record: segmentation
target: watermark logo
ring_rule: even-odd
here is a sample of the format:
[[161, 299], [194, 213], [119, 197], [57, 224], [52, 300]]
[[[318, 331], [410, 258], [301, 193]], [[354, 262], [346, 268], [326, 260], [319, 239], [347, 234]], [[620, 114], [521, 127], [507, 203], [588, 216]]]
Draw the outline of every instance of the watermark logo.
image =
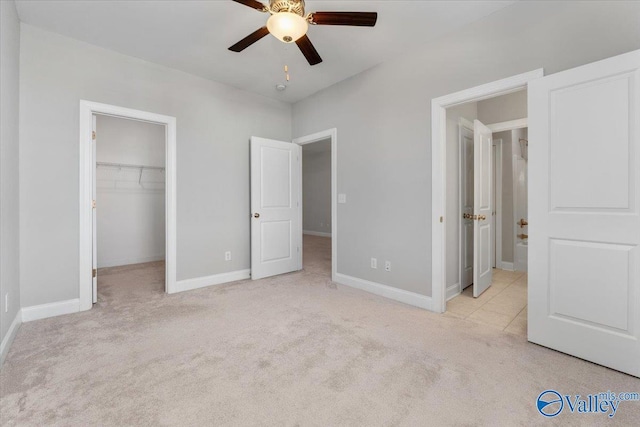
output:
[[567, 409], [570, 413], [587, 414], [603, 414], [612, 419], [618, 410], [621, 402], [626, 401], [640, 401], [640, 394], [635, 392], [630, 392], [614, 393], [610, 391], [583, 396], [579, 395], [563, 395], [557, 391], [549, 389], [542, 392], [538, 397], [536, 403], [537, 408], [540, 414], [550, 418], [555, 417]]
[[537, 408], [540, 413], [546, 417], [554, 417], [558, 415], [564, 408], [564, 401], [561, 395], [557, 391], [553, 390], [546, 390], [539, 395], [537, 401]]

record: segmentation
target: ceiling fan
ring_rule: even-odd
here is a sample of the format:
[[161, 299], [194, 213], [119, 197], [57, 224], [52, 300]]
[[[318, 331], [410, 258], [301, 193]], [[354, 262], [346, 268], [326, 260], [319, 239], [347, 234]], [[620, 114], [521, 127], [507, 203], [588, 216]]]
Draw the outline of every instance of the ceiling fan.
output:
[[361, 26], [374, 27], [377, 20], [377, 12], [314, 12], [305, 14], [305, 0], [270, 0], [268, 6], [255, 0], [232, 0], [262, 12], [271, 14], [266, 25], [252, 33], [229, 48], [232, 52], [240, 52], [260, 40], [268, 34], [272, 35], [285, 43], [291, 43], [295, 42], [311, 66], [323, 61], [306, 34], [309, 25], [328, 25]]

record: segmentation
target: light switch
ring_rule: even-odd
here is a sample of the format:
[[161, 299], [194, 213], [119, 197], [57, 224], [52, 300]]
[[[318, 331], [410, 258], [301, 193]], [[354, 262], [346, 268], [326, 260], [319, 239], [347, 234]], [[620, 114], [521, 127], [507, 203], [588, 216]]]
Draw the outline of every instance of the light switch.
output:
[[342, 193], [340, 194], [338, 194], [338, 203], [345, 204], [346, 202], [346, 194]]

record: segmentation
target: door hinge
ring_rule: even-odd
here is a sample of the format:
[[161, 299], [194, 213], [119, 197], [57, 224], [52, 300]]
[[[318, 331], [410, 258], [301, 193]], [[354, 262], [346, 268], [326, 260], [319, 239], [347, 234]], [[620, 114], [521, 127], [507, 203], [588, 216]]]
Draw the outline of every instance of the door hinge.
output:
[[97, 277], [97, 269], [93, 269], [92, 272], [92, 276], [93, 278]]
[[92, 200], [92, 208], [95, 209], [96, 207], [96, 200]]
[[439, 218], [441, 224], [442, 222], [443, 224], [443, 216], [440, 216], [440, 220]]
[[92, 131], [92, 140], [96, 140], [96, 132], [94, 131]]

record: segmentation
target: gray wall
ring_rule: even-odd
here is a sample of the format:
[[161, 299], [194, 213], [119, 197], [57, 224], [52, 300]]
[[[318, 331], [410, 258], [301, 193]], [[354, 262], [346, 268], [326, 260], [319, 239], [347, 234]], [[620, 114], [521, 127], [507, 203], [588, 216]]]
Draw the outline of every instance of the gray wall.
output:
[[481, 101], [478, 102], [478, 119], [486, 125], [524, 118], [528, 118], [527, 109], [527, 90], [522, 90], [513, 93]]
[[331, 234], [331, 139], [326, 140], [304, 145], [302, 146], [303, 160], [303, 171], [302, 175], [303, 183], [303, 230]]
[[[165, 172], [157, 169], [143, 169], [142, 175], [138, 169], [98, 166], [96, 172], [97, 186], [97, 245], [98, 267], [107, 267], [134, 264], [165, 259]], [[165, 126], [133, 120], [97, 115], [97, 162], [165, 167]]]
[[[19, 147], [19, 70], [20, 26], [14, 1], [0, 1], [0, 133], [0, 342], [4, 339], [20, 308], [19, 265], [19, 174], [18, 169]], [[5, 312], [5, 297], [8, 293], [8, 311]]]
[[[293, 135], [298, 137], [334, 127], [338, 130], [338, 192], [348, 194], [348, 204], [338, 204], [338, 272], [426, 295], [431, 295], [431, 216], [444, 214], [431, 211], [431, 140], [430, 103], [433, 98], [542, 67], [550, 74], [640, 48], [640, 2], [517, 2], [511, 6], [495, 13], [451, 35], [428, 44], [420, 51], [401, 56], [321, 91], [293, 106]], [[369, 259], [373, 253], [394, 263], [393, 272], [369, 269]]]
[[[249, 268], [249, 138], [253, 135], [280, 140], [291, 140], [291, 106], [174, 70], [120, 54], [22, 24], [20, 69], [20, 132], [21, 294], [23, 307], [78, 298], [78, 220], [78, 156], [79, 100], [83, 99], [163, 114], [177, 117], [177, 270], [178, 280], [205, 276]], [[233, 261], [224, 262], [224, 251], [233, 251]]]

